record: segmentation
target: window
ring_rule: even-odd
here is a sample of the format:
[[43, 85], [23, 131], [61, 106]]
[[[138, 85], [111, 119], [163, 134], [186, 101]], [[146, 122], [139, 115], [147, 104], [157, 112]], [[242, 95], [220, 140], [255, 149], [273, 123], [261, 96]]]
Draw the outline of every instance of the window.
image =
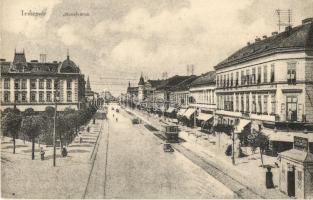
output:
[[224, 80], [223, 87], [226, 87], [226, 75], [224, 75]]
[[51, 79], [47, 79], [46, 82], [46, 89], [51, 89]]
[[8, 91], [4, 91], [4, 102], [10, 102], [10, 92]]
[[56, 89], [60, 89], [60, 81], [56, 79], [54, 81], [54, 87], [55, 91]]
[[266, 64], [263, 68], [263, 74], [264, 78], [263, 76], [263, 82], [266, 83], [267, 83], [267, 67]]
[[16, 91], [14, 94], [14, 100], [15, 102], [19, 102], [19, 92]]
[[44, 89], [44, 81], [45, 80], [41, 79], [39, 81], [39, 89]]
[[261, 114], [262, 112], [262, 102], [261, 95], [258, 95], [258, 113]]
[[222, 87], [223, 87], [223, 77], [224, 76], [220, 75], [220, 82], [219, 86]]
[[235, 86], [238, 86], [239, 82], [239, 72], [236, 72], [236, 75]]
[[276, 114], [276, 96], [277, 95], [273, 94], [271, 96], [271, 114]]
[[219, 75], [217, 75], [216, 78], [216, 86], [219, 87]]
[[48, 91], [46, 94], [46, 100], [47, 102], [51, 102], [52, 101], [51, 94], [52, 94], [51, 91]]
[[254, 93], [252, 96], [252, 113], [256, 113], [256, 96]]
[[39, 102], [44, 102], [44, 92], [40, 91], [39, 94]]
[[250, 84], [250, 71], [248, 68], [246, 71], [246, 82], [245, 80], [247, 86], [248, 85]]
[[30, 101], [32, 102], [36, 102], [36, 92], [30, 92]]
[[4, 89], [10, 89], [10, 79], [9, 78], [5, 78], [4, 81]]
[[295, 84], [296, 82], [296, 63], [288, 63], [287, 68], [287, 80], [288, 84]]
[[67, 102], [72, 102], [72, 92], [71, 91], [67, 91]]
[[27, 92], [22, 92], [22, 102], [26, 102], [27, 101], [27, 97], [26, 99]]
[[236, 104], [235, 111], [238, 112], [239, 110], [239, 96], [237, 93], [236, 98]]
[[271, 80], [270, 78], [271, 83], [274, 82], [275, 82], [275, 64], [272, 64], [271, 67]]
[[72, 88], [71, 84], [72, 86], [72, 81], [71, 80], [67, 80], [67, 89], [71, 89]]
[[22, 79], [22, 89], [27, 89], [27, 80], [26, 79]]
[[249, 105], [249, 94], [246, 94], [246, 112], [250, 112]]
[[14, 89], [20, 89], [20, 80], [19, 79], [15, 79], [14, 82]]
[[230, 83], [230, 87], [234, 86], [233, 85], [233, 73], [231, 73]]
[[31, 89], [36, 89], [36, 79], [31, 79], [30, 82]]
[[259, 66], [257, 70], [258, 75], [257, 82], [259, 85], [261, 82], [261, 67]]
[[268, 95], [264, 95], [264, 113], [262, 114], [268, 114], [268, 110], [267, 106], [268, 102]]
[[242, 69], [241, 74], [241, 85], [244, 85], [245, 83], [244, 71]]
[[251, 84], [255, 84], [256, 73], [256, 69], [254, 67], [252, 70], [251, 80]]
[[243, 112], [244, 112], [244, 96], [245, 95], [241, 94], [241, 106], [240, 111]]

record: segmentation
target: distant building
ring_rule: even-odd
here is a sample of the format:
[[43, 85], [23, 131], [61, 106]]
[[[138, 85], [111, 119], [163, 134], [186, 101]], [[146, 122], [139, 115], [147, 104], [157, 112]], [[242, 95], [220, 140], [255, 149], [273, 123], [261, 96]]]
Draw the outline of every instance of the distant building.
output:
[[95, 99], [95, 95], [91, 88], [90, 83], [89, 77], [87, 77], [87, 79], [85, 91], [85, 95], [87, 102], [89, 102]]
[[84, 100], [85, 92], [85, 85], [84, 76], [80, 71], [79, 67], [71, 60], [69, 54], [63, 62], [54, 61], [50, 63], [46, 62], [46, 55], [44, 54], [40, 55], [41, 62], [35, 60], [27, 61], [24, 50], [21, 52], [15, 52], [13, 61], [11, 62], [2, 59], [0, 60], [1, 70], [1, 79], [0, 77], [1, 87], [0, 95], [1, 97], [1, 109], [2, 111], [7, 108], [15, 106], [22, 111], [30, 107], [37, 111], [44, 111], [47, 106], [54, 106], [54, 100], [58, 98], [58, 110], [63, 110], [68, 107], [75, 109], [78, 109], [80, 105]]

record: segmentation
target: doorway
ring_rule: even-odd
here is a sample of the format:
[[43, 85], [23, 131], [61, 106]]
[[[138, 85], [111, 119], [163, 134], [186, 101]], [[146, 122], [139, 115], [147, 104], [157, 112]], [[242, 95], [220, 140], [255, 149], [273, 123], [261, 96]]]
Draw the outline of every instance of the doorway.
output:
[[288, 173], [287, 177], [288, 179], [287, 178], [288, 188], [288, 196], [290, 197], [294, 197], [295, 195], [295, 167], [290, 165], [289, 167], [288, 165]]
[[290, 121], [297, 121], [297, 97], [295, 96], [287, 96], [287, 100], [286, 105], [287, 105], [286, 112], [287, 120]]

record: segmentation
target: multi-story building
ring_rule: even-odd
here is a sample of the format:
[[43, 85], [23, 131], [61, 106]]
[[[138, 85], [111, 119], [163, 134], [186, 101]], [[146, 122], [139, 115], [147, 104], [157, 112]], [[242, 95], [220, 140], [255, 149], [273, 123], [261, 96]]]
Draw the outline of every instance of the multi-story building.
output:
[[[216, 74], [216, 83], [217, 109], [216, 113], [221, 121], [228, 124], [236, 124], [236, 131], [241, 132], [246, 125], [252, 122], [252, 128], [255, 129], [263, 128], [262, 132], [268, 132], [271, 138], [283, 142], [288, 141], [292, 147], [293, 136], [290, 131], [297, 132], [312, 131], [313, 115], [313, 25], [313, 18], [304, 20], [302, 24], [296, 27], [286, 27], [286, 31], [279, 33], [275, 32], [269, 37], [257, 38], [254, 43], [250, 44], [237, 51], [225, 60], [215, 66]], [[289, 139], [286, 138], [287, 133], [284, 131], [289, 131]], [[279, 131], [284, 132], [279, 135]]]
[[22, 111], [30, 107], [37, 111], [44, 111], [47, 106], [53, 106], [55, 98], [58, 102], [58, 110], [62, 111], [67, 107], [78, 109], [84, 98], [84, 92], [85, 86], [84, 75], [80, 73], [79, 67], [70, 59], [69, 54], [63, 62], [59, 62], [55, 61], [51, 63], [46, 62], [46, 55], [40, 55], [41, 59], [39, 63], [37, 60], [26, 61], [25, 53], [24, 52], [15, 52], [13, 62], [9, 62], [1, 59], [0, 63], [1, 67], [1, 79], [0, 77], [1, 85], [1, 109], [2, 111], [7, 108], [15, 106]]
[[197, 119], [197, 121], [203, 124], [202, 122], [206, 122], [212, 119], [216, 109], [216, 99], [215, 90], [216, 86], [215, 81], [215, 71], [210, 71], [200, 76], [195, 80], [191, 83], [189, 91], [192, 98], [191, 100], [190, 107], [191, 107], [197, 110], [198, 114]]

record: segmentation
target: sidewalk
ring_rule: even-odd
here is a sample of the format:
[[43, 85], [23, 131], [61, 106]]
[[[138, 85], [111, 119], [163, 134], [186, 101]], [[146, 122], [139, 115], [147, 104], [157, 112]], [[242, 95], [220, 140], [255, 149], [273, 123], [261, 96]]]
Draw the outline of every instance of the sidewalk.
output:
[[[289, 198], [289, 197], [280, 192], [278, 188], [272, 189], [267, 189], [265, 186], [265, 177], [266, 169], [261, 167], [260, 153], [251, 154], [250, 148], [244, 148], [243, 152], [249, 155], [243, 158], [236, 158], [236, 166], [232, 165], [232, 161], [230, 155], [229, 157], [225, 155], [225, 151], [228, 144], [231, 144], [231, 138], [225, 134], [218, 135], [216, 136], [210, 135], [200, 132], [199, 128], [194, 128], [194, 129], [179, 125], [181, 130], [180, 134], [180, 138], [184, 139], [187, 142], [183, 142], [178, 145], [179, 149], [182, 147], [202, 158], [215, 167], [228, 175], [243, 185], [244, 185], [252, 190], [256, 193], [265, 198], [270, 198], [274, 199], [281, 198]], [[136, 110], [129, 110], [152, 125], [160, 130], [163, 123], [158, 117], [148, 116], [148, 114], [140, 112]], [[278, 172], [279, 168], [272, 168], [274, 185], [278, 186], [279, 176]], [[267, 164], [275, 166], [276, 158], [267, 156], [264, 156], [264, 164]]]
[[23, 142], [23, 140], [16, 140], [16, 154], [13, 154], [13, 145], [10, 138], [4, 136], [1, 141], [1, 190], [3, 198], [47, 198], [51, 199], [58, 198], [74, 198], [78, 199], [82, 197], [84, 191], [86, 186], [90, 168], [91, 159], [96, 140], [99, 134], [102, 121], [98, 120], [95, 124], [89, 123], [90, 128], [90, 132], [81, 131], [82, 142], [80, 144], [78, 136], [68, 147], [68, 156], [62, 158], [60, 148], [57, 149], [56, 167], [53, 167], [53, 147], [44, 145], [39, 145], [45, 149], [45, 161], [40, 160], [40, 149], [37, 143], [35, 145], [35, 160], [31, 160], [31, 142]]

